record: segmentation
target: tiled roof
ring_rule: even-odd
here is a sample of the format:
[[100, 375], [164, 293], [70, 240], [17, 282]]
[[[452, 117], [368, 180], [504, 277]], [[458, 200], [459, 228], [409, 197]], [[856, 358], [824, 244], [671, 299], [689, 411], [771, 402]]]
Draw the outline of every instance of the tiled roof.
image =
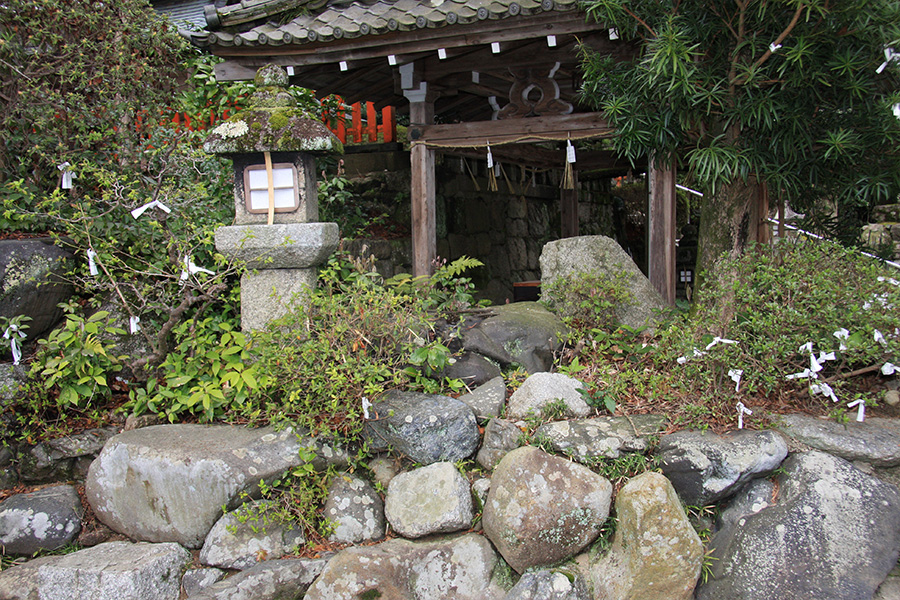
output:
[[155, 0], [151, 2], [155, 11], [168, 16], [175, 24], [186, 23], [201, 29], [206, 27], [206, 21], [204, 13], [204, 7], [208, 0]]
[[451, 28], [481, 21], [506, 19], [511, 17], [533, 15], [553, 11], [567, 12], [577, 9], [577, 0], [363, 0], [349, 3], [332, 1], [321, 8], [302, 14], [283, 24], [271, 21], [240, 32], [208, 31], [191, 34], [193, 42], [202, 46], [216, 45], [220, 46], [301, 44], [349, 39], [398, 31], [405, 32], [429, 28]]

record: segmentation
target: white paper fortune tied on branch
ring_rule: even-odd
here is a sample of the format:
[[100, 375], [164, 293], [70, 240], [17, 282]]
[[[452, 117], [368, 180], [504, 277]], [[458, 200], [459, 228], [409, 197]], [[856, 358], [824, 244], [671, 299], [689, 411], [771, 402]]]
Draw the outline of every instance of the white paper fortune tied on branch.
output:
[[839, 351], [844, 351], [847, 349], [847, 345], [843, 342], [849, 338], [849, 332], [846, 328], [842, 328], [832, 333], [832, 335], [839, 340]]
[[75, 176], [74, 172], [68, 167], [72, 166], [67, 161], [57, 166], [61, 172], [61, 176], [60, 185], [61, 189], [71, 189], [73, 186], [73, 180]]
[[848, 408], [857, 407], [857, 413], [856, 422], [863, 422], [865, 417], [865, 403], [864, 399], [860, 398], [848, 404]]
[[133, 335], [137, 333], [141, 330], [140, 324], [140, 316], [131, 316], [129, 321], [130, 329], [130, 333]]
[[738, 342], [734, 340], [727, 339], [716, 336], [706, 347], [705, 350], [709, 350], [713, 347], [720, 343], [725, 344], [738, 344]]
[[363, 415], [365, 420], [370, 420], [369, 408], [373, 407], [367, 397], [362, 397], [362, 405]]
[[98, 268], [96, 264], [95, 258], [97, 254], [93, 249], [89, 248], [86, 253], [87, 253], [89, 272], [91, 276], [95, 276], [99, 274]]
[[882, 345], [883, 346], [887, 346], [887, 342], [883, 335], [880, 331], [876, 329], [873, 333], [873, 337], [874, 341]]
[[743, 415], [752, 415], [752, 410], [748, 409], [742, 402], [737, 402], [736, 407], [738, 414], [738, 429], [743, 429]]
[[20, 330], [18, 326], [14, 324], [10, 324], [6, 329], [2, 338], [9, 340], [11, 352], [13, 359], [13, 365], [18, 365], [21, 359], [21, 353], [20, 340], [25, 338], [26, 334]]
[[743, 374], [743, 370], [739, 369], [729, 369], [728, 374], [731, 379], [735, 382], [735, 392], [739, 392], [741, 378]]
[[783, 45], [772, 42], [769, 46], [769, 48], [770, 52], [774, 53], [782, 47], [782, 46]]
[[834, 402], [838, 402], [838, 399], [835, 394], [833, 390], [828, 383], [824, 382], [819, 383], [811, 384], [809, 389], [811, 393], [815, 395], [820, 394], [830, 399]]
[[882, 73], [889, 63], [896, 60], [900, 60], [900, 53], [895, 52], [893, 48], [889, 47], [885, 47], [884, 50], [885, 61], [876, 69], [876, 73]]
[[156, 207], [168, 214], [171, 213], [171, 209], [161, 202], [157, 200], [152, 201], [147, 203], [142, 206], [132, 210], [131, 213], [134, 219], [137, 219], [141, 216], [148, 210], [152, 208]]
[[899, 370], [898, 367], [887, 361], [881, 368], [880, 370], [883, 375], [888, 376], [895, 374]]
[[190, 257], [185, 256], [183, 260], [184, 268], [179, 279], [182, 281], [186, 281], [190, 275], [193, 275], [197, 273], [205, 273], [211, 275], [215, 275], [215, 272], [209, 270], [198, 266], [192, 261]]

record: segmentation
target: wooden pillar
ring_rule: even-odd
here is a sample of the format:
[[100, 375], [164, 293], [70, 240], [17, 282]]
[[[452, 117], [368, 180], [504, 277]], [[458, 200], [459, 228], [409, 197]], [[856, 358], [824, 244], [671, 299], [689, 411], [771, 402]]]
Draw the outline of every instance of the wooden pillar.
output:
[[671, 305], [675, 303], [676, 276], [675, 261], [675, 198], [675, 166], [663, 166], [651, 157], [648, 173], [649, 199], [648, 222], [648, 273], [650, 282], [660, 293], [665, 301]]
[[[424, 144], [413, 144], [411, 148], [411, 191], [413, 276], [429, 276], [433, 271], [433, 264], [436, 258], [436, 196], [435, 173], [435, 152]], [[432, 124], [434, 115], [434, 102], [427, 96], [427, 83], [421, 83], [418, 89], [405, 90], [404, 93], [410, 102], [410, 126]]]
[[765, 181], [758, 182], [759, 194], [759, 226], [757, 236], [758, 243], [767, 244], [771, 242], [770, 229], [768, 218], [770, 207], [770, 199], [768, 187]]
[[574, 189], [561, 189], [560, 193], [561, 203], [561, 238], [575, 237], [579, 235], [578, 204], [578, 185], [577, 172], [573, 172], [574, 184]]

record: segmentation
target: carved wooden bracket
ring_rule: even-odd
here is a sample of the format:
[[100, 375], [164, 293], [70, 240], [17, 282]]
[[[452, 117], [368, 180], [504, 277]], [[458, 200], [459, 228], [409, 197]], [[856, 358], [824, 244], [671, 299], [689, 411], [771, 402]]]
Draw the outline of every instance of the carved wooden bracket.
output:
[[[556, 66], [547, 75], [540, 74], [534, 69], [509, 70], [515, 79], [509, 90], [509, 103], [494, 113], [497, 120], [549, 115], [561, 115], [573, 113], [573, 105], [559, 98], [559, 87], [553, 77], [556, 71]], [[539, 95], [536, 99], [532, 99], [536, 91]]]

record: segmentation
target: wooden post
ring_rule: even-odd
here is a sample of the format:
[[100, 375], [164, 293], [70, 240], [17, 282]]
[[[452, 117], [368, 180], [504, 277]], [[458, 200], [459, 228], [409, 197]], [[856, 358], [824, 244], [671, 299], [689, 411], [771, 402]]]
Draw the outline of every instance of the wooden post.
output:
[[[435, 152], [423, 143], [413, 143], [410, 153], [411, 159], [412, 247], [414, 276], [429, 276], [433, 271], [433, 264], [436, 257], [436, 215]], [[421, 83], [419, 90], [406, 90], [405, 95], [410, 101], [410, 126], [432, 125], [434, 114], [434, 103], [427, 95], [427, 84]]]
[[656, 160], [651, 157], [648, 173], [649, 195], [648, 226], [648, 273], [651, 284], [659, 291], [665, 301], [671, 305], [675, 303], [676, 274], [675, 265], [675, 167], [658, 164]]
[[758, 230], [757, 241], [762, 244], [767, 244], [771, 242], [770, 229], [768, 221], [768, 216], [770, 208], [770, 200], [768, 187], [765, 181], [758, 182], [759, 192], [759, 226]]
[[578, 204], [578, 182], [577, 171], [573, 173], [574, 181], [574, 189], [569, 189], [563, 188], [560, 191], [561, 207], [561, 238], [575, 237], [579, 235]]
[[377, 113], [373, 103], [370, 101], [366, 103], [367, 116], [366, 129], [366, 135], [369, 142], [377, 142]]

